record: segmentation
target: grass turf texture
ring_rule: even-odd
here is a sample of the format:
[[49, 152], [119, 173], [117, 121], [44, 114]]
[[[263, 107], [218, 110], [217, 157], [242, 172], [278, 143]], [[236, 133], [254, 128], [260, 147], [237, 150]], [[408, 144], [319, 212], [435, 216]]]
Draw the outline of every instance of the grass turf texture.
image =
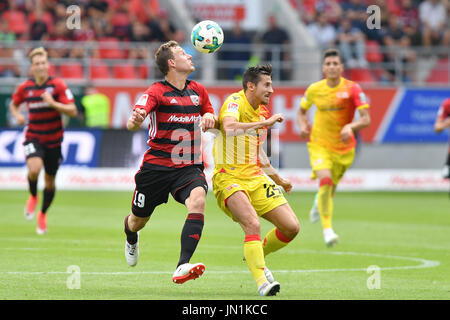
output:
[[[0, 299], [149, 299], [153, 300], [214, 299], [229, 300], [262, 299], [450, 299], [450, 205], [448, 193], [390, 193], [386, 192], [362, 193], [338, 192], [335, 197], [334, 228], [340, 237], [340, 243], [334, 248], [325, 248], [320, 223], [312, 225], [309, 221], [309, 211], [315, 194], [306, 192], [293, 193], [287, 197], [301, 224], [300, 235], [285, 248], [268, 256], [265, 261], [281, 285], [281, 292], [275, 297], [259, 297], [252, 277], [243, 258], [243, 233], [240, 227], [219, 210], [211, 192], [208, 197], [203, 236], [191, 262], [203, 262], [206, 266], [206, 273], [199, 279], [178, 286], [170, 281], [178, 260], [180, 233], [187, 213], [185, 207], [172, 200], [157, 209], [147, 225], [140, 233], [140, 259], [137, 267], [131, 268], [125, 263], [123, 221], [130, 209], [132, 192], [101, 192], [57, 191], [54, 202], [48, 213], [49, 234], [42, 236], [35, 235], [36, 222], [24, 220], [23, 209], [28, 194], [24, 191], [0, 191]], [[80, 289], [68, 289], [67, 282], [74, 273], [67, 273], [68, 267], [74, 265], [80, 267]], [[380, 289], [368, 289], [368, 279], [376, 274], [367, 272], [367, 268], [373, 265], [380, 267]], [[261, 229], [263, 237], [273, 226], [263, 219]]]

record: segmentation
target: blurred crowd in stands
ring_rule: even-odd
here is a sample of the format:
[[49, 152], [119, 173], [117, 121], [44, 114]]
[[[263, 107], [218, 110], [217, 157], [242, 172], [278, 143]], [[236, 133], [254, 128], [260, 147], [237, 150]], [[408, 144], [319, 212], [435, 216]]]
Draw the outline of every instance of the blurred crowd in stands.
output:
[[[291, 2], [299, 11], [303, 20], [309, 31], [318, 42], [321, 48], [339, 47], [347, 68], [367, 68], [370, 63], [384, 63], [384, 68], [378, 72], [378, 78], [387, 81], [393, 81], [395, 72], [394, 67], [395, 58], [399, 60], [403, 67], [402, 81], [411, 81], [414, 73], [409, 67], [413, 66], [419, 56], [426, 58], [435, 55], [439, 58], [448, 59], [448, 47], [450, 43], [450, 3], [446, 0], [376, 0], [372, 1], [358, 0], [348, 0], [344, 1], [336, 0], [292, 0]], [[371, 5], [375, 5], [379, 8], [380, 28], [371, 28], [373, 21], [368, 18], [376, 12], [366, 9]], [[444, 50], [434, 50], [436, 46]]]
[[[377, 80], [394, 81], [399, 61], [403, 64], [402, 81], [413, 80], [414, 75], [408, 67], [415, 64], [418, 58], [431, 56], [436, 53], [434, 46], [448, 47], [450, 43], [450, 6], [447, 0], [287, 0], [297, 10], [310, 33], [322, 49], [333, 47], [339, 48], [347, 69], [368, 69], [374, 62], [381, 65], [376, 74]], [[172, 24], [168, 12], [162, 8], [159, 0], [0, 0], [0, 41], [12, 43], [17, 40], [53, 41], [58, 44], [67, 41], [117, 42], [161, 42], [173, 39], [185, 43], [186, 35]], [[254, 43], [288, 45], [292, 40], [286, 30], [279, 26], [274, 16], [269, 16], [268, 21], [268, 29], [260, 34], [250, 34], [241, 29], [240, 23], [236, 22], [232, 30], [226, 30], [226, 44], [245, 44]], [[94, 51], [92, 57], [97, 58], [132, 59], [149, 59], [149, 53], [144, 46], [143, 49]], [[81, 47], [70, 48], [49, 48], [49, 58], [84, 58], [85, 50]], [[220, 58], [229, 61], [251, 61], [254, 56], [247, 50], [220, 50]], [[70, 5], [77, 5], [81, 10], [81, 28], [70, 30], [66, 25], [68, 14], [66, 10]], [[376, 5], [380, 8], [381, 27], [373, 29], [368, 27], [367, 20], [370, 14], [366, 12], [369, 5]], [[267, 51], [258, 59], [266, 61], [277, 59], [283, 63], [289, 62], [291, 58], [289, 50], [283, 50], [274, 57], [273, 51]], [[228, 68], [225, 77], [232, 80], [241, 73], [246, 65]], [[0, 76], [18, 76], [20, 72], [16, 66], [0, 70]], [[282, 67], [280, 80], [287, 80], [291, 79], [290, 68]], [[0, 58], [10, 57], [14, 54], [12, 49], [2, 49], [0, 53]], [[426, 49], [419, 52], [414, 47], [421, 47]], [[448, 59], [448, 52], [438, 52], [438, 56], [447, 54]]]

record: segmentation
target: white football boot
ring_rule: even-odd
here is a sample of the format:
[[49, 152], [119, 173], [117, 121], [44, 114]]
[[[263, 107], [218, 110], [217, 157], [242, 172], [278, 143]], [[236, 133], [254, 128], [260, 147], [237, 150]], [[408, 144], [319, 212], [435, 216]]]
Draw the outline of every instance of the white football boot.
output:
[[206, 268], [204, 264], [203, 263], [189, 264], [191, 263], [186, 263], [176, 267], [178, 268], [174, 271], [172, 279], [174, 283], [181, 284], [189, 280], [195, 279], [201, 276], [204, 272]]
[[265, 282], [260, 286], [258, 287], [258, 291], [260, 296], [275, 296], [280, 290], [280, 283], [279, 283], [276, 281], [275, 281], [271, 283], [269, 282]]
[[333, 229], [331, 228], [326, 228], [328, 229], [324, 229], [323, 232], [325, 242], [328, 247], [331, 247], [338, 243], [339, 239], [338, 235], [334, 233]]
[[126, 241], [125, 246], [125, 257], [128, 264], [129, 265], [133, 267], [137, 264], [139, 256], [139, 232], [137, 232], [138, 236], [137, 241], [136, 243], [132, 245], [130, 244]]

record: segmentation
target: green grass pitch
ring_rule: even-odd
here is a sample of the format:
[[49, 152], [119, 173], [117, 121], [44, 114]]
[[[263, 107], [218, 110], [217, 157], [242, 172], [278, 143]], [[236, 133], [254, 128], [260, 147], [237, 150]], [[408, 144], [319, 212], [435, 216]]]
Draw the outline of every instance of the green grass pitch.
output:
[[[208, 197], [203, 236], [191, 262], [203, 262], [206, 266], [205, 274], [199, 279], [180, 285], [172, 283], [171, 279], [179, 254], [179, 236], [187, 213], [185, 207], [172, 200], [157, 209], [147, 225], [140, 233], [140, 259], [137, 267], [131, 268], [125, 263], [123, 221], [129, 212], [132, 192], [103, 192], [57, 191], [55, 199], [48, 213], [48, 235], [39, 236], [35, 233], [36, 221], [26, 221], [22, 213], [27, 196], [27, 191], [0, 191], [0, 299], [127, 299], [175, 300], [192, 299], [233, 300], [304, 299], [450, 299], [450, 200], [447, 193], [339, 192], [335, 195], [334, 228], [340, 237], [340, 243], [332, 249], [324, 245], [320, 224], [309, 223], [309, 211], [314, 195], [310, 192], [296, 192], [287, 197], [301, 224], [300, 235], [285, 248], [268, 256], [265, 261], [281, 285], [281, 292], [276, 297], [259, 297], [254, 282], [246, 264], [242, 261], [244, 236], [239, 226], [220, 211], [211, 192]], [[261, 229], [263, 237], [273, 226], [262, 219]], [[74, 277], [78, 275], [74, 270], [79, 270], [79, 289]], [[372, 272], [370, 266], [376, 266]]]

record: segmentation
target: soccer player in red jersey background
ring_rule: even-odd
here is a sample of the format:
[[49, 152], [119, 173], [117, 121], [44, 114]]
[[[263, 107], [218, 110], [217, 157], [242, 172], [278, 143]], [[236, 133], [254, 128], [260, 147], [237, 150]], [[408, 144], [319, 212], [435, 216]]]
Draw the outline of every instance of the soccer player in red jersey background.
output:
[[51, 204], [55, 194], [55, 176], [62, 161], [61, 146], [63, 139], [63, 130], [62, 113], [74, 118], [77, 114], [77, 109], [74, 103], [74, 97], [62, 79], [49, 76], [49, 63], [47, 57], [47, 53], [43, 47], [32, 50], [29, 54], [32, 77], [19, 85], [12, 97], [12, 101], [9, 107], [11, 113], [19, 125], [24, 125], [27, 120], [19, 111], [19, 106], [25, 102], [28, 110], [28, 121], [25, 132], [25, 138], [24, 147], [28, 172], [28, 179], [30, 195], [25, 206], [25, 215], [28, 220], [33, 218], [38, 199], [37, 188], [38, 176], [43, 166], [45, 171], [45, 185], [41, 210], [37, 213], [37, 234], [43, 234], [47, 232], [46, 212]]
[[150, 86], [139, 99], [127, 124], [127, 128], [133, 131], [139, 129], [147, 115], [150, 119], [148, 131], [149, 137], [149, 149], [145, 152], [142, 164], [135, 177], [136, 186], [133, 196], [131, 212], [125, 219], [125, 233], [127, 239], [125, 245], [125, 256], [129, 266], [134, 266], [138, 263], [139, 249], [139, 238], [138, 231], [144, 227], [157, 206], [168, 201], [169, 193], [176, 201], [185, 205], [188, 213], [181, 235], [181, 250], [177, 267], [172, 278], [173, 282], [181, 284], [189, 280], [197, 278], [203, 274], [205, 267], [203, 263], [189, 263], [200, 239], [203, 230], [206, 195], [208, 188], [204, 173], [201, 152], [201, 132], [216, 127], [216, 118], [207, 91], [201, 84], [187, 79], [188, 75], [195, 70], [191, 57], [173, 40], [159, 46], [155, 56], [155, 62], [166, 79]]
[[[307, 145], [310, 157], [310, 163], [313, 171], [312, 178], [319, 180], [319, 190], [310, 213], [311, 223], [321, 219], [325, 243], [329, 246], [333, 246], [338, 240], [338, 236], [332, 228], [333, 198], [337, 185], [347, 169], [352, 165], [354, 159], [356, 142], [353, 132], [366, 127], [370, 124], [369, 106], [365, 95], [358, 84], [342, 77], [343, 65], [339, 52], [335, 49], [330, 49], [324, 52], [322, 69], [326, 79], [311, 84], [307, 89], [301, 101], [301, 106], [298, 113], [298, 121], [300, 128], [300, 135], [305, 138], [309, 136], [310, 140]], [[308, 122], [307, 111], [313, 104], [317, 107], [312, 128]], [[353, 120], [356, 109], [361, 117], [357, 120]]]
[[[441, 133], [444, 129], [449, 128], [450, 128], [450, 98], [446, 98], [440, 107], [437, 116], [435, 123], [434, 128], [436, 132]], [[446, 163], [444, 167], [444, 171], [443, 174], [444, 178], [450, 178], [450, 137], [449, 139], [449, 145], [447, 159]]]

